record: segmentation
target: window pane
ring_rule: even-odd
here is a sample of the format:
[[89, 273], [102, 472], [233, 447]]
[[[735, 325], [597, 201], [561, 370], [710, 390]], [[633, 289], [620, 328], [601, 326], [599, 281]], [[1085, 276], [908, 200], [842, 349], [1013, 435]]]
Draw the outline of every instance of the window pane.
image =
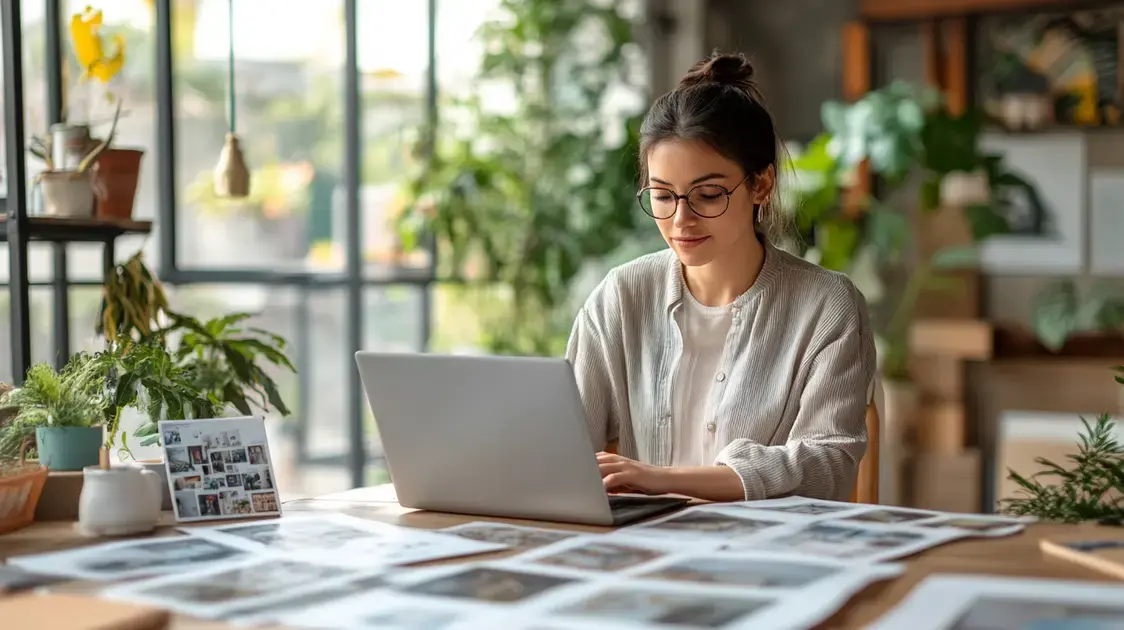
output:
[[174, 48], [177, 145], [178, 243], [180, 268], [277, 268], [337, 271], [343, 267], [343, 256], [333, 256], [331, 244], [342, 238], [332, 226], [342, 173], [343, 15], [341, 0], [321, 0], [311, 12], [305, 0], [244, 0], [234, 3], [234, 24], [236, 129], [251, 176], [251, 195], [237, 200], [215, 198], [213, 174], [230, 124], [228, 113], [228, 0], [179, 0], [173, 8], [177, 39]]
[[[52, 360], [54, 349], [52, 344], [53, 330], [53, 300], [50, 288], [35, 288], [30, 289], [31, 329], [31, 353], [32, 363]], [[0, 382], [9, 383], [13, 382], [12, 363], [12, 348], [10, 302], [10, 295], [7, 287], [1, 287], [0, 292]]]

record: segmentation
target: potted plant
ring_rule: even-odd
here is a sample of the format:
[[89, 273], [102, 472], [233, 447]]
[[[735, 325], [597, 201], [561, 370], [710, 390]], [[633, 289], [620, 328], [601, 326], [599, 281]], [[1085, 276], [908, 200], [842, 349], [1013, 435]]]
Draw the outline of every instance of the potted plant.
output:
[[48, 363], [37, 363], [28, 370], [24, 383], [0, 397], [0, 407], [17, 409], [16, 414], [0, 435], [0, 456], [12, 458], [28, 438], [34, 437], [40, 463], [50, 470], [75, 471], [98, 464], [100, 451], [103, 441], [103, 399], [88, 389], [79, 372], [81, 366], [77, 362], [69, 365], [59, 374]]
[[[89, 122], [92, 118], [94, 104], [102, 101], [116, 104], [120, 112], [120, 98], [108, 89], [109, 82], [122, 70], [126, 59], [124, 38], [120, 35], [112, 36], [113, 50], [109, 52], [103, 33], [103, 12], [87, 6], [84, 11], [71, 15], [70, 32], [74, 54], [81, 71], [79, 82], [87, 87], [86, 117]], [[97, 158], [95, 174], [99, 194], [96, 213], [98, 217], [129, 220], [132, 215], [142, 158], [144, 153], [142, 149], [111, 146], [112, 134], [103, 142], [106, 146]], [[87, 124], [63, 125], [79, 138], [84, 133], [88, 139], [91, 127]]]
[[[1043, 468], [1033, 475], [1025, 476], [1009, 469], [1007, 477], [1019, 486], [1023, 495], [1001, 500], [1000, 507], [1003, 513], [1021, 516], [1032, 516], [1042, 520], [1070, 523], [1093, 521], [1115, 525], [1124, 523], [1124, 446], [1114, 437], [1116, 433], [1115, 423], [1110, 414], [1103, 413], [1092, 423], [1082, 419], [1085, 431], [1079, 436], [1076, 453], [1067, 457], [1071, 465], [1067, 467], [1041, 457], [1034, 459]], [[1115, 366], [1116, 382], [1124, 384], [1124, 366]]]
[[[82, 218], [94, 216], [97, 199], [98, 183], [92, 167], [106, 151], [115, 134], [120, 111], [118, 105], [107, 140], [98, 143], [80, 142], [76, 144], [67, 141], [66, 137], [57, 126], [53, 127], [50, 134], [44, 138], [33, 138], [28, 150], [44, 162], [46, 169], [35, 177], [33, 182], [42, 194], [42, 213], [47, 216]], [[67, 168], [72, 160], [77, 160], [74, 168]]]

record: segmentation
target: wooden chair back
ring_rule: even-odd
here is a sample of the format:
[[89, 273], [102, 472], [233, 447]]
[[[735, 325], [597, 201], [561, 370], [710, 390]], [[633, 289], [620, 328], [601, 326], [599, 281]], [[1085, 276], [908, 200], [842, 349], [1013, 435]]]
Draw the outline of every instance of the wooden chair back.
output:
[[864, 456], [860, 462], [855, 486], [850, 497], [851, 502], [873, 504], [879, 504], [880, 444], [881, 412], [883, 393], [879, 377], [876, 375], [868, 390], [866, 413], [865, 417], [868, 436], [867, 447]]

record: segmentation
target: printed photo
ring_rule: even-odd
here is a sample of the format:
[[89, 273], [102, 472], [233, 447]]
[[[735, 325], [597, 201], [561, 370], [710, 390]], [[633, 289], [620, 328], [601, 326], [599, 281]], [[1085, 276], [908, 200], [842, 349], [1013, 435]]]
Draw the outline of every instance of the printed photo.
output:
[[519, 602], [552, 589], [576, 582], [571, 578], [498, 568], [478, 566], [418, 583], [402, 587], [402, 591], [414, 594], [474, 600], [491, 603], [508, 603]]
[[175, 491], [191, 489], [198, 489], [202, 487], [201, 477], [197, 475], [186, 475], [188, 476], [175, 477], [173, 481], [173, 486]]
[[228, 473], [225, 477], [225, 481], [226, 487], [235, 488], [242, 487], [241, 475], [237, 474], [230, 474]]
[[242, 446], [240, 434], [239, 430], [232, 430], [226, 432], [228, 447], [238, 447]]
[[213, 471], [216, 473], [224, 472], [223, 452], [212, 451], [209, 455]]
[[860, 527], [834, 523], [817, 523], [790, 534], [787, 534], [756, 543], [756, 548], [783, 549], [805, 554], [848, 559], [865, 558], [898, 550], [905, 550], [926, 540], [925, 536], [916, 532], [896, 530], [869, 529]]
[[193, 465], [202, 465], [204, 462], [203, 447], [198, 445], [188, 446], [187, 449], [190, 460]]
[[921, 527], [936, 528], [954, 528], [983, 533], [987, 533], [1010, 529], [1022, 529], [1022, 524], [1016, 521], [1010, 521], [991, 519], [983, 519], [967, 517], [950, 517], [920, 524]]
[[242, 475], [243, 488], [246, 490], [265, 490], [272, 489], [272, 482], [267, 471], [255, 472], [246, 473]]
[[213, 491], [222, 489], [226, 487], [225, 478], [221, 477], [208, 477], [204, 480], [203, 487], [204, 489]]
[[477, 522], [440, 530], [441, 533], [450, 534], [476, 541], [501, 544], [510, 547], [525, 550], [540, 547], [573, 537], [577, 533], [564, 531]]
[[556, 553], [536, 558], [530, 562], [539, 564], [585, 570], [605, 572], [613, 572], [634, 567], [664, 556], [664, 553], [651, 548], [607, 540], [605, 541], [594, 541], [578, 546], [567, 548]]
[[248, 495], [243, 490], [228, 490], [220, 492], [220, 496], [222, 501], [224, 514], [231, 515], [239, 515], [252, 514], [253, 512]]
[[582, 601], [556, 610], [560, 614], [594, 618], [605, 617], [622, 621], [699, 628], [720, 628], [754, 613], [773, 604], [773, 600], [758, 597], [702, 595], [698, 594], [646, 589], [641, 587], [620, 586], [607, 589]]
[[176, 492], [174, 495], [175, 509], [177, 513], [182, 514], [185, 518], [196, 517], [200, 515], [199, 510], [200, 508], [194, 491]]
[[840, 573], [840, 568], [808, 562], [739, 558], [717, 555], [706, 555], [679, 560], [668, 565], [642, 572], [637, 576], [643, 578], [745, 587], [796, 589], [805, 587], [817, 581]]
[[260, 493], [255, 493], [251, 495], [252, 507], [253, 511], [258, 513], [267, 512], [277, 512], [278, 508], [276, 494], [273, 492], [262, 492]]
[[230, 462], [236, 464], [247, 463], [248, 459], [246, 449], [242, 448], [234, 449], [228, 452], [230, 456]]
[[1022, 598], [1006, 598], [982, 596], [970, 608], [949, 630], [1043, 630], [1069, 628], [1084, 630], [1116, 630], [1124, 626], [1124, 604], [1115, 608], [1035, 601]]
[[216, 542], [187, 536], [166, 539], [123, 541], [50, 553], [21, 556], [10, 559], [9, 563], [33, 571], [88, 580], [115, 580], [169, 573], [177, 573], [191, 570], [217, 562], [234, 560], [245, 556], [245, 552], [233, 547]]
[[182, 443], [180, 432], [178, 428], [169, 428], [163, 432], [163, 443], [167, 445], [170, 444], [178, 444]]
[[827, 503], [819, 503], [813, 502], [788, 506], [769, 507], [765, 506], [760, 507], [751, 505], [747, 506], [755, 509], [759, 509], [776, 511], [795, 514], [814, 515], [821, 515], [852, 510], [856, 506], [846, 506]]
[[206, 464], [202, 466], [201, 467], [202, 473], [205, 477], [212, 474], [211, 469], [212, 471], [210, 464]]
[[845, 518], [840, 520], [848, 521], [871, 522], [891, 524], [902, 523], [906, 523], [934, 517], [933, 513], [920, 513], [902, 510], [885, 509], [863, 513]]
[[418, 606], [403, 606], [393, 608], [388, 610], [384, 609], [364, 615], [360, 615], [355, 619], [356, 627], [407, 629], [414, 628], [421, 630], [442, 630], [452, 627], [464, 617], [456, 612], [440, 610]]
[[710, 535], [726, 538], [743, 536], [757, 533], [771, 527], [784, 524], [780, 521], [774, 521], [713, 511], [695, 510], [683, 512], [669, 518], [629, 529], [630, 531], [660, 533], [686, 533]]
[[252, 445], [248, 447], [249, 463], [253, 465], [263, 465], [269, 463], [263, 445]]
[[297, 551], [310, 548], [339, 547], [348, 543], [376, 536], [374, 532], [333, 522], [306, 520], [293, 521], [283, 520], [247, 526], [221, 527], [216, 530], [220, 533], [256, 543], [278, 551]]
[[[361, 594], [372, 593], [387, 586], [383, 576], [363, 576], [356, 579], [324, 589], [288, 597], [283, 601], [268, 601], [264, 603], [239, 607], [227, 613], [224, 617], [229, 620], [280, 621], [284, 616], [301, 613], [307, 609], [333, 603], [339, 600]], [[314, 611], [316, 618], [321, 619], [319, 611]]]
[[194, 472], [195, 468], [191, 461], [186, 448], [180, 447], [169, 447], [165, 449], [167, 467], [170, 473], [174, 474], [188, 472]]
[[158, 584], [138, 587], [137, 592], [140, 596], [180, 602], [189, 606], [228, 606], [267, 596], [277, 596], [289, 589], [295, 589], [324, 580], [346, 577], [348, 570], [296, 561], [270, 559], [214, 573], [200, 574], [189, 574], [177, 579], [160, 580]]
[[[199, 515], [202, 517], [213, 517], [222, 515], [220, 496], [217, 494], [198, 494], [197, 498], [199, 509]], [[185, 518], [182, 514], [178, 516], [182, 519]]]

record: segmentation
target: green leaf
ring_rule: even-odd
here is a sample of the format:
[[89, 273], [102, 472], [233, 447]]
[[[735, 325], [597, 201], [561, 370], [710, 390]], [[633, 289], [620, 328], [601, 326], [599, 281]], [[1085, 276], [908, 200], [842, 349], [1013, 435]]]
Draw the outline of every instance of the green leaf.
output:
[[981, 242], [993, 236], [1007, 234], [1011, 231], [1010, 225], [1006, 217], [998, 212], [994, 206], [977, 204], [965, 207], [964, 212], [972, 233], [975, 242]]

